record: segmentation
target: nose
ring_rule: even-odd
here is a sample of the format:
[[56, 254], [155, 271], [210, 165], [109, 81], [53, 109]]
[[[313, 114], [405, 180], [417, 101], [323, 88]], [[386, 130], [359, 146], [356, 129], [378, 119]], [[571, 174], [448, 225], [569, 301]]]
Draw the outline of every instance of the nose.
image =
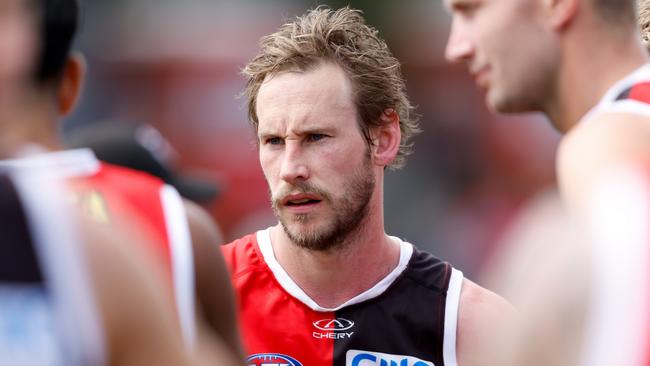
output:
[[468, 33], [461, 24], [457, 20], [453, 20], [452, 23], [445, 51], [445, 57], [449, 63], [455, 63], [470, 60], [474, 54], [474, 45], [466, 33]]
[[286, 142], [284, 154], [281, 166], [280, 178], [286, 182], [294, 185], [297, 181], [303, 181], [309, 179], [309, 171], [304, 154], [298, 141], [288, 140]]

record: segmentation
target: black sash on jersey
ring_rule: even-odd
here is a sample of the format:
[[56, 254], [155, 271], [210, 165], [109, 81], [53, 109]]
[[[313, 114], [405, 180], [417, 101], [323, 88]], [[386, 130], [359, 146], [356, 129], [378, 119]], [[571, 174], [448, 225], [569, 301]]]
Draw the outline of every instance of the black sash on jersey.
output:
[[33, 240], [22, 203], [13, 183], [8, 176], [0, 174], [0, 283], [43, 283], [43, 277], [35, 249]]

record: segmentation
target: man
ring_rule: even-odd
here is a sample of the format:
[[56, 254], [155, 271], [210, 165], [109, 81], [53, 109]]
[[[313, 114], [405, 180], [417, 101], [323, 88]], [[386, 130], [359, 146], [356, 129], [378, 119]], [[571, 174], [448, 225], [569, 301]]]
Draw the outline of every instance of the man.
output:
[[[648, 355], [647, 304], [649, 286], [644, 280], [647, 276], [647, 240], [648, 198], [646, 165], [650, 154], [650, 96], [649, 92], [650, 72], [646, 52], [639, 39], [635, 16], [635, 0], [445, 0], [453, 16], [446, 55], [450, 61], [466, 63], [478, 86], [485, 91], [487, 103], [494, 111], [506, 113], [534, 111], [544, 112], [555, 127], [564, 134], [558, 153], [557, 169], [561, 198], [575, 224], [567, 225], [551, 215], [533, 223], [531, 232], [538, 238], [550, 228], [561, 231], [562, 240], [546, 240], [563, 247], [546, 250], [566, 252], [561, 257], [552, 252], [553, 264], [545, 259], [518, 274], [525, 277], [528, 295], [522, 308], [523, 324], [512, 364], [582, 364], [589, 365], [624, 364], [628, 365], [647, 364]], [[555, 305], [547, 306], [551, 290], [555, 295]], [[554, 329], [541, 319], [565, 319], [553, 323]], [[563, 310], [576, 315], [568, 322]], [[533, 281], [545, 272], [543, 281]], [[542, 344], [556, 345], [543, 349]]]
[[[220, 240], [210, 218], [195, 205], [182, 201], [176, 190], [157, 179], [141, 173], [101, 163], [87, 150], [52, 152], [62, 148], [58, 138], [57, 120], [72, 111], [80, 92], [84, 77], [84, 63], [80, 55], [70, 55], [70, 46], [77, 28], [78, 8], [75, 0], [41, 0], [42, 10], [30, 9], [35, 29], [40, 29], [41, 46], [38, 50], [33, 72], [13, 103], [11, 119], [5, 123], [0, 139], [7, 148], [16, 152], [15, 159], [0, 162], [0, 166], [15, 169], [34, 167], [56, 169], [59, 175], [73, 182], [75, 194], [82, 207], [99, 222], [109, 227], [137, 224], [137, 229], [144, 237], [143, 246], [161, 267], [171, 294], [176, 301], [178, 319], [186, 341], [190, 349], [203, 340], [197, 338], [196, 315], [217, 334], [216, 342], [225, 342], [229, 351], [223, 356], [238, 365], [240, 349], [237, 330], [234, 320], [234, 306], [224, 264], [215, 246]], [[22, 6], [28, 6], [32, 2], [24, 1]]]
[[453, 21], [445, 56], [451, 61], [466, 63], [478, 86], [485, 91], [488, 106], [495, 111], [505, 113], [533, 111], [542, 111], [547, 115], [555, 127], [564, 134], [558, 153], [557, 171], [561, 193], [572, 209], [579, 209], [584, 203], [584, 196], [596, 176], [609, 167], [626, 161], [649, 158], [650, 142], [645, 136], [650, 130], [648, 101], [645, 82], [648, 78], [647, 55], [639, 40], [635, 17], [635, 0], [630, 0], [445, 0], [453, 15]]
[[250, 118], [258, 138], [260, 163], [269, 186], [273, 209], [279, 221], [277, 225], [247, 236], [222, 248], [239, 298], [239, 314], [250, 365], [276, 364], [321, 366], [328, 365], [493, 365], [490, 340], [494, 325], [505, 328], [511, 307], [498, 296], [465, 279], [460, 271], [400, 239], [385, 234], [383, 216], [383, 182], [386, 169], [400, 167], [411, 145], [408, 140], [418, 129], [398, 63], [374, 28], [367, 26], [359, 11], [345, 8], [336, 11], [319, 6], [262, 39], [260, 52], [245, 68]]
[[[87, 222], [77, 227], [74, 219], [81, 220], [61, 199], [64, 191], [46, 170], [25, 168], [18, 171], [2, 169], [0, 173], [0, 294], [0, 365], [131, 365], [154, 364], [187, 365], [189, 360], [182, 346], [180, 331], [176, 330], [172, 304], [164, 295], [161, 279], [146, 269], [153, 268], [138, 250], [124, 251], [129, 241], [118, 232], [107, 233]], [[11, 122], [14, 98], [23, 91], [27, 77], [31, 76], [33, 60], [39, 37], [33, 25], [33, 10], [22, 0], [6, 0], [0, 6], [0, 137]], [[17, 146], [2, 138], [0, 142], [0, 158], [9, 155]]]

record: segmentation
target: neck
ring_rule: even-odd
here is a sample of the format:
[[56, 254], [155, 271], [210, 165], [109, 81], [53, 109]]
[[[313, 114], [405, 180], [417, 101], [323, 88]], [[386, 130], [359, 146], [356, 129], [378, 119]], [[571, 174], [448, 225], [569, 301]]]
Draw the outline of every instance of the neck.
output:
[[400, 253], [400, 246], [384, 232], [382, 202], [376, 199], [371, 204], [367, 219], [360, 223], [359, 230], [348, 237], [344, 243], [329, 251], [314, 251], [299, 247], [290, 240], [279, 224], [271, 229], [271, 240], [274, 252], [278, 261], [298, 286], [312, 299], [321, 306], [327, 308], [335, 308], [356, 296], [371, 288], [387, 275], [398, 265]]
[[570, 131], [600, 100], [612, 85], [647, 62], [648, 58], [646, 51], [640, 43], [638, 35], [601, 36], [592, 34], [583, 36], [575, 35], [565, 43], [563, 58], [564, 60], [559, 72], [555, 97], [544, 108], [545, 112], [555, 126], [563, 133]]
[[0, 158], [7, 158], [12, 156], [24, 146], [30, 144], [38, 145], [47, 150], [58, 150], [62, 148], [58, 136], [56, 115], [54, 107], [43, 101], [32, 98], [41, 98], [40, 94], [24, 99], [28, 103], [20, 104], [7, 105], [2, 108], [0, 116]]

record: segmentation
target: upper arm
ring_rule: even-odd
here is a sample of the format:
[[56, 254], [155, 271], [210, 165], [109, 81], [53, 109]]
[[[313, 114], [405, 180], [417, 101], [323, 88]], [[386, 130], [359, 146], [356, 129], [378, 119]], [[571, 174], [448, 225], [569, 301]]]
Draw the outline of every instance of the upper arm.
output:
[[186, 364], [188, 360], [175, 316], [172, 298], [168, 294], [162, 281], [163, 275], [162, 271], [131, 237], [115, 232], [108, 233], [108, 228], [94, 226], [87, 221], [84, 226], [86, 233], [86, 251], [98, 305], [102, 316], [105, 331], [108, 365]]
[[230, 282], [230, 276], [220, 252], [219, 247], [223, 242], [221, 235], [211, 217], [199, 206], [186, 200], [185, 206], [192, 239], [195, 270], [196, 291], [199, 307], [202, 312], [201, 314], [218, 340], [223, 340], [230, 349], [230, 352], [243, 360], [243, 349], [238, 328], [234, 294]]
[[500, 356], [497, 351], [503, 346], [498, 342], [505, 340], [508, 332], [512, 330], [515, 312], [513, 307], [506, 300], [492, 292], [485, 289], [468, 280], [464, 279], [462, 284], [458, 314], [456, 353], [459, 366], [495, 365], [501, 365]]
[[636, 163], [640, 161], [648, 161], [650, 157], [650, 119], [639, 115], [619, 113], [607, 113], [598, 115], [580, 124], [564, 138], [558, 151], [558, 180], [563, 198], [569, 205], [571, 209], [582, 209], [585, 203], [585, 199], [593, 185], [602, 176], [618, 166]]

